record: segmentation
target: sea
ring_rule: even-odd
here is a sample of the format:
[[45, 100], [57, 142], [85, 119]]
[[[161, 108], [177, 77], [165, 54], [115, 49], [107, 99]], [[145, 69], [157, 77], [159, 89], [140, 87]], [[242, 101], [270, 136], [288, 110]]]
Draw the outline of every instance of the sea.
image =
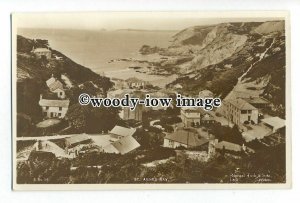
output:
[[[164, 77], [166, 76], [150, 75], [137, 72], [130, 67], [141, 65], [135, 62], [131, 59], [153, 61], [155, 57], [161, 57], [157, 55], [141, 55], [138, 50], [144, 45], [156, 46], [164, 48], [169, 46], [171, 44], [172, 38], [178, 31], [156, 31], [134, 30], [116, 30], [112, 31], [96, 30], [81, 30], [59, 29], [46, 29], [18, 28], [18, 34], [31, 39], [48, 39], [50, 47], [62, 53], [77, 63], [89, 68], [95, 72], [110, 77], [125, 79], [134, 76], [155, 83], [165, 83], [158, 86], [163, 86], [174, 79], [174, 76]], [[120, 60], [118, 59], [129, 59], [131, 60]]]

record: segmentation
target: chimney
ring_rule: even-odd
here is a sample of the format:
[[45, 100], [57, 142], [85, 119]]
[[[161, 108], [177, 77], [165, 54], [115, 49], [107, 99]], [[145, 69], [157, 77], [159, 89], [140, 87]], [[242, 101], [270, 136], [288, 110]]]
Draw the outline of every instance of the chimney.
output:
[[40, 101], [42, 98], [42, 94], [40, 94]]
[[246, 151], [246, 147], [243, 142], [242, 149], [244, 151]]

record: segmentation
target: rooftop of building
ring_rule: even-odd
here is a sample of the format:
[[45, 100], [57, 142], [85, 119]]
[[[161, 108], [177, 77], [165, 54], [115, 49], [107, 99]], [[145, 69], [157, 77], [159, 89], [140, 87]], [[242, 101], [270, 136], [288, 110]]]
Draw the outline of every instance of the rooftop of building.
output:
[[56, 100], [44, 99], [40, 99], [39, 104], [41, 106], [57, 107], [66, 107], [66, 109], [69, 105], [70, 101], [68, 100]]
[[125, 154], [139, 147], [141, 145], [131, 136], [127, 136], [125, 137], [124, 137], [119, 140], [112, 143], [110, 144], [112, 145], [108, 147], [113, 147], [117, 152], [121, 154]]
[[179, 129], [173, 133], [166, 135], [165, 139], [171, 140], [179, 143], [184, 144], [190, 147], [195, 147], [200, 146], [204, 144], [208, 143], [209, 140], [203, 137], [201, 137], [199, 133], [186, 129]]
[[269, 103], [266, 99], [259, 97], [252, 97], [248, 98], [245, 98], [243, 99], [249, 103], [254, 104], [268, 104]]
[[79, 143], [90, 139], [88, 135], [86, 134], [78, 134], [74, 135], [70, 137], [66, 138], [66, 141], [71, 145], [76, 144], [74, 143]]
[[278, 117], [268, 117], [270, 118], [265, 118], [261, 120], [262, 122], [267, 124], [277, 129], [281, 128], [285, 126], [285, 120]]
[[50, 52], [52, 51], [47, 48], [35, 48], [33, 51], [34, 53], [39, 52]]
[[258, 108], [256, 108], [252, 105], [248, 103], [248, 102], [243, 99], [239, 98], [235, 99], [226, 100], [227, 103], [229, 103], [234, 106], [240, 110], [255, 110]]
[[132, 128], [128, 128], [120, 126], [116, 126], [108, 133], [115, 135], [126, 137], [127, 136], [131, 136], [135, 133], [136, 129]]

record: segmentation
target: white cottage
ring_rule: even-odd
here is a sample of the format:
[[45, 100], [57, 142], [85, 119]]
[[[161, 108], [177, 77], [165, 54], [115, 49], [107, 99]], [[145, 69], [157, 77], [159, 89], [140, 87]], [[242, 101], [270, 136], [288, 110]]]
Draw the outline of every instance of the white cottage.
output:
[[52, 77], [46, 81], [46, 83], [50, 91], [56, 94], [58, 98], [64, 99], [66, 97], [65, 92], [63, 85], [60, 81], [53, 77], [53, 74]]
[[41, 58], [50, 59], [51, 57], [51, 51], [49, 49], [45, 48], [36, 48], [35, 50], [34, 48], [32, 52], [36, 55], [37, 58]]
[[201, 113], [199, 109], [188, 109], [182, 108], [181, 111], [181, 116], [182, 122], [183, 122], [185, 127], [190, 127], [199, 126], [201, 122]]
[[66, 113], [67, 112], [70, 101], [68, 100], [56, 100], [44, 99], [43, 100], [42, 95], [40, 95], [40, 99], [39, 104], [42, 108], [42, 110], [44, 117], [51, 118], [57, 117], [58, 118], [64, 118]]

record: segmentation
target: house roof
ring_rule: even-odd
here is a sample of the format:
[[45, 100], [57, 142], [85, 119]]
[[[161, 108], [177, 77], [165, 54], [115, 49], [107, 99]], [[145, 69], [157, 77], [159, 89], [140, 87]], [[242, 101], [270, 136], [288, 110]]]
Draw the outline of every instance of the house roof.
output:
[[64, 149], [63, 149], [53, 142], [47, 140], [41, 141], [41, 145], [39, 142], [37, 142], [34, 144], [34, 148], [38, 148], [39, 145], [41, 147], [40, 151], [50, 152], [54, 154], [55, 154], [56, 157], [65, 157], [69, 158], [69, 156], [65, 151]]
[[120, 126], [116, 126], [108, 133], [112, 134], [125, 137], [127, 136], [131, 136], [135, 133], [136, 129], [132, 128], [128, 128]]
[[66, 141], [71, 145], [77, 143], [81, 143], [79, 142], [85, 141], [91, 139], [87, 136], [89, 135], [83, 134], [77, 134], [71, 137], [67, 138], [66, 137]]
[[258, 97], [252, 97], [248, 98], [244, 98], [244, 100], [251, 104], [268, 104], [269, 102], [265, 99]]
[[240, 145], [225, 141], [220, 141], [222, 142], [217, 143], [215, 147], [219, 149], [223, 149], [223, 146], [226, 150], [235, 151], [242, 151], [242, 147]]
[[57, 89], [63, 89], [63, 85], [59, 80], [55, 80], [54, 82], [48, 85], [49, 89], [52, 91], [53, 91]]
[[45, 48], [37, 48], [36, 49], [35, 48], [33, 52], [35, 53], [36, 52], [51, 52], [49, 49]]
[[213, 95], [213, 93], [209, 90], [203, 90], [199, 92], [199, 97], [212, 97]]
[[125, 81], [131, 83], [144, 82], [144, 81], [135, 77], [130, 77], [132, 78], [129, 78]]
[[190, 118], [199, 118], [200, 120], [200, 115], [201, 111], [198, 109], [183, 109], [183, 112], [182, 112], [185, 117]]
[[148, 92], [147, 95], [148, 93], [151, 97], [152, 98], [159, 98], [168, 97], [168, 95], [163, 92], [159, 91], [154, 91], [156, 92]]
[[124, 94], [130, 94], [134, 91], [131, 89], [116, 89], [118, 90], [109, 91], [108, 93], [108, 97], [110, 96], [116, 98], [122, 98], [126, 95]]
[[44, 99], [40, 99], [39, 104], [41, 106], [59, 107], [66, 107], [66, 109], [69, 105], [70, 101], [68, 100], [54, 100]]
[[183, 109], [184, 112], [189, 113], [201, 113], [201, 110], [200, 109], [196, 109], [186, 108], [188, 109]]
[[270, 118], [265, 118], [261, 120], [263, 122], [275, 128], [276, 129], [277, 129], [281, 128], [285, 126], [285, 120], [278, 117], [268, 117]]
[[206, 120], [206, 121], [210, 120], [214, 120], [214, 118], [211, 114], [207, 113], [205, 114], [201, 117], [201, 120]]
[[180, 89], [184, 88], [181, 86], [183, 85], [177, 84], [173, 86], [175, 87], [174, 88]]
[[103, 149], [107, 152], [114, 152], [122, 154], [125, 154], [139, 147], [141, 145], [131, 136], [126, 136], [117, 141], [112, 143], [108, 146], [107, 146]]
[[55, 82], [56, 80], [53, 76], [47, 80], [46, 83], [49, 88], [49, 85]]
[[166, 139], [181, 143], [189, 146], [192, 147], [200, 146], [208, 142], [208, 139], [201, 137], [198, 133], [192, 132], [188, 130], [180, 129], [182, 130], [177, 130], [176, 132], [166, 135], [165, 139]]
[[235, 99], [232, 99], [225, 101], [231, 104], [237, 108], [241, 110], [256, 110], [256, 108], [243, 99], [239, 98]]

